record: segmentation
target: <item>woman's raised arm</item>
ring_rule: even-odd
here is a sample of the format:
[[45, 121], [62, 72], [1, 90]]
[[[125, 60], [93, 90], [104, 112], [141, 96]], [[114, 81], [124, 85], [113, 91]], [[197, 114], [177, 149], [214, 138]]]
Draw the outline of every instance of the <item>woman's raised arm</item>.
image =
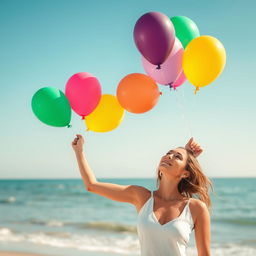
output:
[[72, 145], [74, 152], [75, 152], [79, 168], [83, 181], [87, 190], [89, 191], [119, 202], [126, 202], [135, 205], [138, 203], [141, 193], [148, 191], [143, 187], [135, 185], [120, 185], [111, 183], [99, 182], [97, 180], [86, 159], [83, 150], [84, 139], [82, 135], [77, 134], [77, 137], [73, 140]]

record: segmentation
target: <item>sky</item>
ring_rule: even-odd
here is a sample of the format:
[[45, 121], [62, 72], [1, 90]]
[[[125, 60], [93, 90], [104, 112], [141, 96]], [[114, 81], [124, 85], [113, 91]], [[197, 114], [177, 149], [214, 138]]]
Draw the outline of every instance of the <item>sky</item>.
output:
[[[170, 149], [180, 146], [184, 146], [192, 135], [205, 151], [198, 158], [205, 174], [210, 177], [256, 177], [255, 159], [256, 151], [256, 103], [255, 98], [256, 92], [255, 79], [256, 55], [255, 17], [256, 2], [252, 0], [243, 1], [239, 0], [177, 0], [173, 1], [133, 0], [126, 1], [110, 0], [99, 1], [71, 0], [0, 0], [0, 85], [1, 91], [0, 109], [1, 113], [0, 140], [1, 145], [0, 160], [0, 179], [55, 178], [81, 178], [71, 143], [76, 134], [81, 134], [86, 138], [84, 148], [86, 157], [97, 178], [155, 177], [157, 166], [162, 155]], [[197, 24], [201, 35], [210, 35], [220, 40], [226, 49], [227, 61], [223, 73], [213, 82], [194, 95], [194, 86], [187, 81], [176, 91], [171, 91], [166, 87], [159, 84], [159, 90], [163, 93], [157, 105], [151, 110], [143, 114], [133, 114], [126, 111], [122, 123], [113, 131], [104, 133], [86, 132], [86, 125], [76, 113], [72, 111], [71, 128], [60, 128], [48, 126], [38, 120], [32, 112], [31, 101], [34, 93], [42, 87], [51, 86], [64, 91], [67, 80], [74, 74], [80, 72], [89, 72], [100, 80], [103, 94], [116, 94], [117, 86], [122, 78], [131, 73], [145, 73], [141, 63], [141, 56], [133, 40], [133, 31], [136, 21], [144, 14], [151, 11], [161, 12], [169, 17], [178, 16], [187, 16]]]

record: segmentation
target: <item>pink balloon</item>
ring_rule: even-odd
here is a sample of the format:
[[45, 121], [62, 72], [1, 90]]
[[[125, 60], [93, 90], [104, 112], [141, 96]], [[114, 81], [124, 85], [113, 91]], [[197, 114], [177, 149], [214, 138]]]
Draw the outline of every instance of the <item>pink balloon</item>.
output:
[[175, 41], [173, 48], [171, 52], [164, 63], [162, 64], [160, 69], [157, 69], [157, 66], [152, 64], [146, 59], [142, 56], [142, 64], [146, 73], [158, 83], [164, 85], [170, 84], [174, 82], [175, 81], [182, 70], [182, 58], [184, 50], [181, 43], [177, 37], [176, 36]]
[[182, 69], [182, 71], [174, 83], [170, 84], [171, 88], [175, 89], [181, 85], [186, 81], [186, 77], [183, 71]]
[[79, 72], [81, 73], [77, 73], [70, 77], [66, 85], [65, 92], [65, 94], [69, 101], [72, 109], [79, 115], [83, 117], [89, 115], [97, 106], [100, 100], [101, 96], [101, 87], [99, 82], [96, 77], [89, 73], [83, 72]]

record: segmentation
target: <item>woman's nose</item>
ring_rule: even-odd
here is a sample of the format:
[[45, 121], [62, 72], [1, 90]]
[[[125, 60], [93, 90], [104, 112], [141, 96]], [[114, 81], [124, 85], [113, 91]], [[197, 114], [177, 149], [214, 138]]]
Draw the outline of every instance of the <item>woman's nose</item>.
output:
[[170, 154], [168, 155], [171, 160], [173, 156], [173, 155], [174, 154]]

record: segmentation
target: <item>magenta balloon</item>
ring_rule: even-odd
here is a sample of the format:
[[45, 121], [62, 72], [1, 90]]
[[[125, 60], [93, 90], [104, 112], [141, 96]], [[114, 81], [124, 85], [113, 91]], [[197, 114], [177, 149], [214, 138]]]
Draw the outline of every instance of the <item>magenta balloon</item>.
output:
[[175, 89], [181, 85], [186, 81], [186, 77], [183, 71], [182, 69], [182, 71], [174, 83], [172, 84], [171, 85], [172, 88]]
[[136, 46], [142, 55], [151, 63], [155, 65], [159, 65], [163, 63], [166, 59], [170, 53], [173, 47], [175, 39], [175, 32], [173, 24], [167, 16], [161, 13], [157, 12], [149, 12], [140, 17], [136, 23], [134, 29], [134, 33], [133, 33]]
[[170, 54], [164, 63], [161, 65], [161, 69], [156, 69], [156, 66], [152, 64], [143, 57], [142, 58], [142, 64], [146, 73], [158, 83], [163, 85], [167, 85], [172, 83], [175, 82], [182, 70], [182, 58], [184, 50], [181, 43], [177, 37], [175, 41], [173, 48]]
[[70, 77], [66, 85], [65, 92], [65, 94], [69, 101], [72, 109], [79, 115], [83, 117], [89, 115], [97, 106], [100, 100], [101, 96], [101, 87], [99, 82], [96, 77], [89, 73], [83, 72], [79, 72], [81, 73], [77, 73]]

